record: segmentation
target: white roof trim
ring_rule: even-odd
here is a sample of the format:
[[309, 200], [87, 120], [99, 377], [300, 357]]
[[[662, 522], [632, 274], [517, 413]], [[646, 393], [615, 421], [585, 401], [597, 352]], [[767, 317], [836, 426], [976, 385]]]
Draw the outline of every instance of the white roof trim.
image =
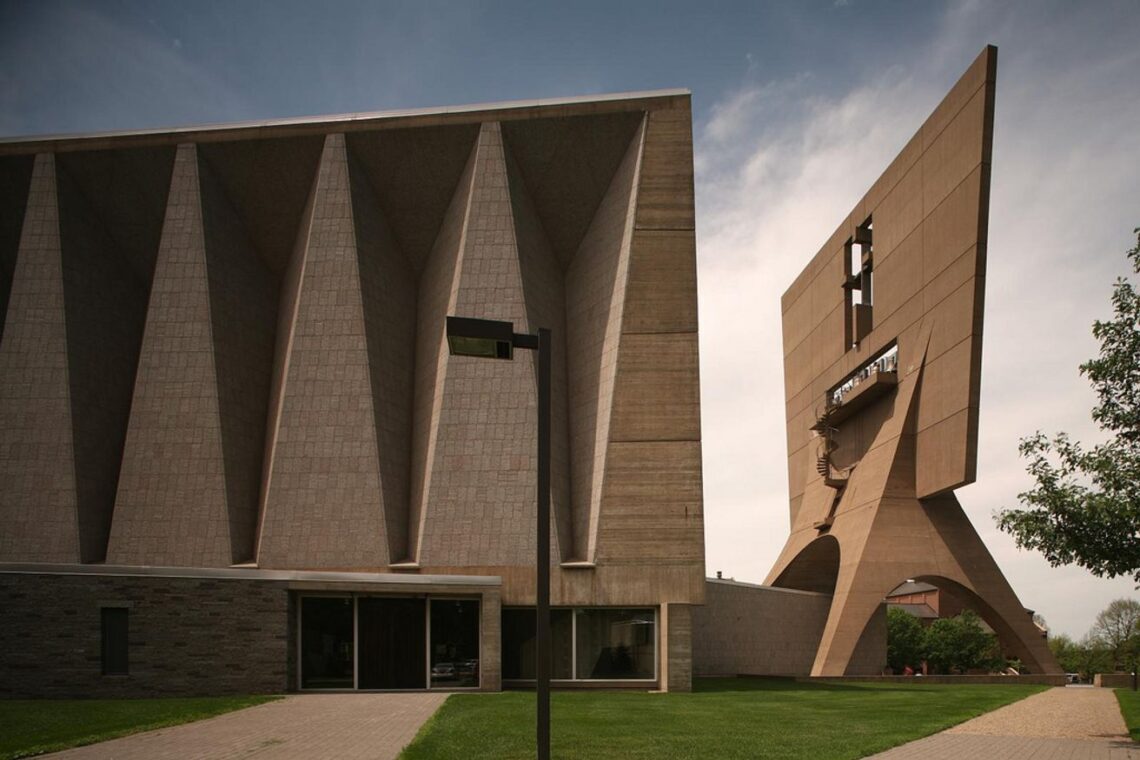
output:
[[29, 574], [180, 578], [245, 580], [367, 583], [409, 585], [502, 586], [501, 576], [443, 575], [307, 570], [273, 570], [253, 568], [205, 568], [37, 563], [0, 563], [0, 574]]
[[526, 108], [567, 106], [578, 104], [661, 98], [691, 95], [688, 89], [662, 89], [558, 98], [531, 99], [409, 109], [400, 109], [272, 119], [133, 130], [117, 130], [97, 132], [0, 137], [0, 145], [36, 142], [184, 134], [240, 129], [257, 129], [273, 127], [322, 124], [333, 125], [363, 121], [379, 121], [398, 118], [469, 113], [500, 110], [514, 110]]

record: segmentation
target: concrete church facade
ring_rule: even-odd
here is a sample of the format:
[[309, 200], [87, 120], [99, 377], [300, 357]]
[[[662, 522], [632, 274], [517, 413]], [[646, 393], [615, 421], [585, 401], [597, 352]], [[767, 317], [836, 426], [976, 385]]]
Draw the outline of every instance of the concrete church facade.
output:
[[693, 674], [878, 675], [885, 665], [885, 595], [906, 579], [926, 580], [976, 610], [1034, 673], [1058, 673], [1055, 661], [952, 494], [975, 478], [996, 49], [986, 48], [783, 296], [783, 315], [791, 535], [765, 586], [705, 578], [691, 113], [688, 93], [677, 91], [163, 131], [0, 141], [0, 609], [0, 696], [115, 696], [337, 689], [497, 689], [534, 682], [537, 410], [533, 353], [503, 363], [449, 355], [443, 329], [447, 315], [511, 321], [519, 332], [553, 329], [551, 593], [554, 685], [689, 690]]
[[448, 355], [443, 329], [447, 314], [512, 321], [518, 330], [553, 329], [552, 593], [556, 684], [690, 688], [690, 606], [704, 602], [704, 569], [691, 120], [688, 93], [673, 91], [575, 101], [525, 103], [182, 130], [10, 141], [0, 144], [0, 315], [0, 602], [13, 625], [3, 633], [0, 692], [8, 696], [192, 693], [334, 689], [497, 688], [533, 679], [536, 434], [535, 366], [526, 351], [507, 363]]

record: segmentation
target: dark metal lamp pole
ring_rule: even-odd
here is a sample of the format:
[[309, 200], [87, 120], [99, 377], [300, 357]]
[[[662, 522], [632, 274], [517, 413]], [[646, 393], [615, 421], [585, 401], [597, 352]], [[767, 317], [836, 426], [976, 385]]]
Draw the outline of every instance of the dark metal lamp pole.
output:
[[451, 354], [511, 360], [515, 347], [537, 351], [538, 370], [537, 514], [536, 569], [536, 731], [538, 760], [550, 760], [550, 687], [551, 665], [550, 594], [550, 490], [551, 428], [550, 424], [552, 335], [549, 329], [539, 328], [537, 335], [514, 333], [512, 323], [447, 316], [447, 338]]

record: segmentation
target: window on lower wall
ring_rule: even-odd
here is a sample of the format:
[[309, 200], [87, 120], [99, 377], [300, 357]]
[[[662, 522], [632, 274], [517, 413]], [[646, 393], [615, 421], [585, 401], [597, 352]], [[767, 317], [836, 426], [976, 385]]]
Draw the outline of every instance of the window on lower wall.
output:
[[652, 680], [655, 674], [656, 646], [655, 616], [653, 609], [583, 609], [575, 611], [576, 651], [576, 678], [594, 680]]
[[[503, 608], [502, 613], [502, 679], [507, 680], [535, 680], [535, 657], [536, 613], [534, 608]], [[567, 609], [551, 609], [552, 678], [561, 680], [572, 679], [572, 611]]]
[[[552, 679], [568, 681], [581, 680], [654, 680], [656, 676], [656, 611], [652, 608], [562, 608], [551, 610], [552, 644]], [[502, 676], [504, 680], [535, 680], [535, 637], [536, 617], [534, 608], [504, 608], [502, 614]]]
[[101, 607], [101, 662], [103, 675], [127, 675], [129, 671], [128, 646], [129, 640], [128, 633], [129, 629], [128, 620], [129, 609], [125, 607]]

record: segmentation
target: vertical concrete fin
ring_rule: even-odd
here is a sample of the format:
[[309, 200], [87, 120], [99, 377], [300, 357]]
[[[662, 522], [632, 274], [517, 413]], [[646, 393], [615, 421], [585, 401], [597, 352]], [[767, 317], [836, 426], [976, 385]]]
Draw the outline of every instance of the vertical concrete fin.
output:
[[80, 550], [73, 445], [62, 258], [54, 155], [41, 153], [35, 158], [10, 293], [5, 332], [0, 348], [0, 435], [4, 435], [4, 445], [0, 445], [0, 560], [76, 563]]
[[282, 274], [275, 338], [275, 346], [266, 421], [265, 442], [254, 551], [255, 562], [259, 562], [269, 495], [272, 489], [285, 385], [291, 362], [293, 342], [300, 299], [300, 289], [304, 274], [306, 254], [312, 230], [314, 204], [320, 177], [319, 170], [314, 174], [291, 253]]
[[311, 202], [311, 220], [307, 225], [307, 236], [281, 396], [258, 559], [262, 567], [299, 566], [328, 568], [385, 566], [389, 561], [381, 476], [361, 281], [347, 153], [343, 134], [326, 136]]
[[174, 155], [172, 150], [154, 149], [138, 152], [120, 151], [62, 154], [56, 159], [66, 311], [78, 515], [82, 561], [103, 561], [106, 553], [148, 303]]
[[410, 483], [410, 503], [406, 560], [420, 561], [427, 509], [441, 424], [442, 385], [446, 375], [448, 358], [445, 334], [445, 317], [453, 311], [456, 288], [467, 231], [467, 221], [471, 208], [476, 167], [479, 161], [481, 140], [477, 139], [473, 145], [466, 165], [461, 175], [419, 280], [416, 315], [416, 342]]
[[576, 558], [587, 560], [595, 559], [618, 351], [621, 333], [639, 174], [645, 131], [644, 123], [634, 135], [566, 273], [566, 355], [574, 357], [568, 374], [571, 505]]
[[375, 190], [363, 166], [349, 149], [348, 160], [354, 227], [356, 242], [371, 392], [389, 558], [396, 562], [407, 556], [411, 430], [411, 410], [413, 401], [416, 321], [416, 275], [408, 259], [398, 245]]
[[[441, 395], [434, 457], [445, 465], [434, 471], [426, 495], [427, 509], [423, 517], [420, 565], [463, 566], [530, 564], [535, 550], [536, 443], [537, 427], [534, 352], [519, 351], [512, 362], [482, 360], [470, 357], [446, 357], [446, 372], [438, 385]], [[450, 313], [512, 322], [517, 330], [528, 322], [499, 123], [485, 123], [481, 130], [470, 204]]]
[[280, 278], [267, 265], [257, 246], [268, 243], [251, 239], [245, 219], [201, 150], [198, 157], [217, 392], [220, 414], [232, 562], [251, 560], [258, 513], [270, 385], [273, 367]]
[[35, 155], [0, 157], [0, 341], [2, 341], [8, 303], [27, 203], [27, 198]]
[[535, 333], [539, 327], [551, 329], [553, 342], [551, 404], [552, 465], [551, 470], [551, 502], [556, 548], [562, 562], [574, 559], [575, 542], [570, 508], [569, 447], [567, 408], [567, 377], [564, 276], [563, 269], [551, 245], [519, 168], [510, 150], [505, 150], [509, 190], [527, 318], [525, 326], [516, 327], [521, 331]]
[[226, 566], [232, 563], [223, 448], [210, 306], [208, 270], [197, 152], [192, 143], [177, 147], [147, 314], [116, 499], [107, 558], [110, 563], [186, 566]]

